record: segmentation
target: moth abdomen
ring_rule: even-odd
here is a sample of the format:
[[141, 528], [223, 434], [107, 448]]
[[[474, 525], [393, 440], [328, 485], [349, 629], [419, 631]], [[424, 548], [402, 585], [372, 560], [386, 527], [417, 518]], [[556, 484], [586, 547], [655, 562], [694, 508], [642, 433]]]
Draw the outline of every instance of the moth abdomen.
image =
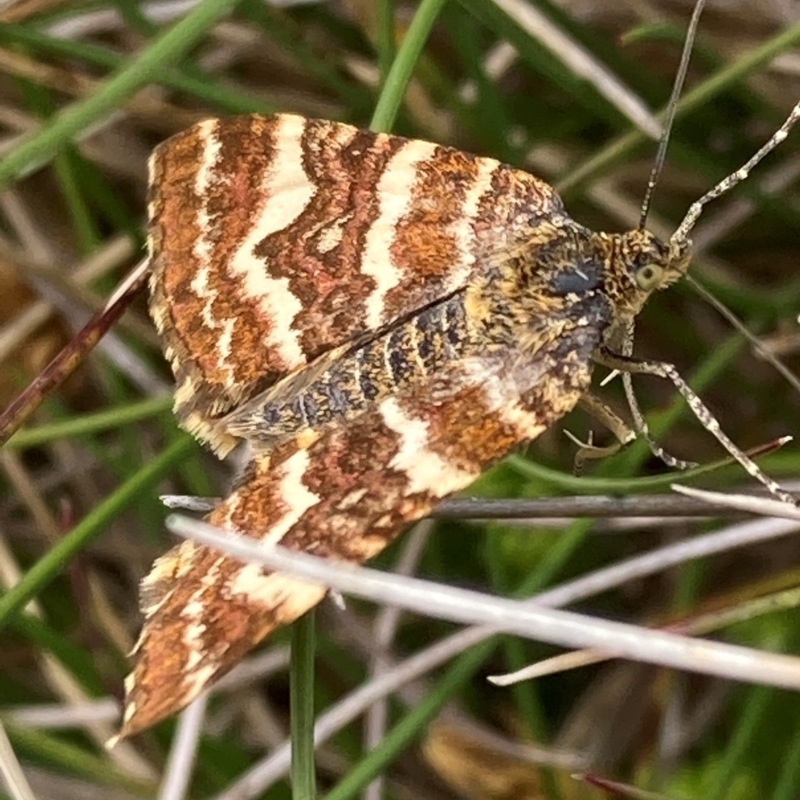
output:
[[328, 353], [284, 382], [257, 396], [222, 421], [226, 430], [236, 436], [247, 439], [259, 449], [271, 448], [305, 430], [321, 429], [353, 420], [386, 398], [422, 382], [470, 354], [474, 347], [470, 338], [463, 294], [456, 294], [409, 317], [383, 333], [344, 352]]

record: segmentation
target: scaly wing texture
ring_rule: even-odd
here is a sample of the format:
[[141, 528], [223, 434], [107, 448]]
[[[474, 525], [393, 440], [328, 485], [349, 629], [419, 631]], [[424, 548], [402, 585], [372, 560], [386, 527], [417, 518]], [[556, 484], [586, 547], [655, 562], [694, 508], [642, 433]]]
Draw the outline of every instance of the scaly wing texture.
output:
[[538, 220], [566, 216], [560, 199], [550, 186], [525, 172], [443, 146], [360, 130], [345, 124], [286, 115], [267, 117], [252, 115], [202, 122], [158, 146], [151, 159], [149, 243], [152, 263], [151, 311], [176, 377], [175, 409], [181, 424], [223, 455], [236, 444], [236, 438], [214, 420], [325, 352], [388, 324], [464, 286], [470, 276], [524, 240]]
[[[395, 397], [388, 398], [349, 424], [328, 430], [308, 449], [285, 448], [255, 459], [243, 483], [206, 518], [213, 524], [258, 538], [266, 546], [275, 543], [338, 560], [361, 562], [377, 554], [408, 522], [424, 516], [442, 498], [469, 485], [487, 465], [501, 457], [521, 441], [532, 439], [573, 406], [590, 382], [590, 356], [599, 336], [595, 327], [575, 327], [539, 351], [534, 359], [527, 361], [515, 353], [499, 361], [469, 359]], [[275, 627], [295, 619], [324, 597], [325, 588], [234, 560], [206, 547], [186, 541], [158, 560], [143, 584], [142, 600], [146, 621], [135, 651], [136, 664], [126, 683], [127, 697], [122, 736], [130, 735], [177, 711], [228, 669]]]

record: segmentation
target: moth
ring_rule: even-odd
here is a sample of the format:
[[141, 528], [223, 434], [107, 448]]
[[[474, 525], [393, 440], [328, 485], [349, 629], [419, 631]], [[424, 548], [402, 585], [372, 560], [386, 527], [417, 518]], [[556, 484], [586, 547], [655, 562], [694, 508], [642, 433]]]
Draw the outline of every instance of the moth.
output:
[[[253, 115], [203, 121], [158, 146], [150, 161], [149, 245], [152, 268], [150, 309], [176, 380], [175, 409], [180, 424], [221, 457], [243, 442], [249, 447], [250, 463], [234, 490], [206, 516], [210, 523], [282, 546], [359, 563], [380, 552], [407, 523], [425, 516], [441, 499], [468, 486], [486, 467], [535, 437], [574, 407], [589, 390], [594, 362], [671, 376], [668, 369], [613, 352], [652, 292], [678, 281], [690, 264], [689, 224], [666, 243], [642, 228], [623, 233], [594, 233], [571, 219], [553, 187], [524, 171], [445, 146], [361, 130], [346, 124], [283, 114], [270, 117]], [[293, 621], [324, 598], [326, 589], [185, 541], [157, 560], [142, 584], [143, 629], [134, 653], [121, 736], [133, 734], [182, 708], [278, 626]], [[735, 448], [749, 470], [779, 494], [780, 489]]]

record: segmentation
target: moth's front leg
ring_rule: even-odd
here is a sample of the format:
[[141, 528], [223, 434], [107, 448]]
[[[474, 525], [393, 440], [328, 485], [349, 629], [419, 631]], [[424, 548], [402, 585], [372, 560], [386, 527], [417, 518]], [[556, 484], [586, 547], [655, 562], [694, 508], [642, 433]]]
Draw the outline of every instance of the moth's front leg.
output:
[[735, 460], [754, 478], [760, 482], [777, 498], [794, 506], [796, 502], [794, 497], [782, 489], [779, 484], [767, 476], [744, 451], [739, 448], [722, 430], [718, 420], [680, 375], [674, 365], [664, 362], [648, 361], [614, 353], [606, 347], [602, 345], [595, 350], [594, 361], [612, 369], [635, 374], [650, 374], [670, 380], [686, 401], [689, 407], [700, 422], [720, 443]]

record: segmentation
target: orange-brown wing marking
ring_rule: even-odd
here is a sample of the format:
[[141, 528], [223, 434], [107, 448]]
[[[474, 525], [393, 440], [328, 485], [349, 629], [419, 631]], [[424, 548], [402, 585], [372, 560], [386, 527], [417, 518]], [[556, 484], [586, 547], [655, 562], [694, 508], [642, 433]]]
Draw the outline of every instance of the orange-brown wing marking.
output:
[[[399, 396], [389, 398], [345, 426], [328, 430], [308, 449], [285, 448], [255, 459], [244, 481], [207, 519], [213, 524], [270, 542], [334, 559], [361, 562], [380, 552], [406, 523], [424, 516], [440, 499], [469, 485], [486, 466], [504, 455], [518, 443], [533, 438], [572, 407], [590, 380], [590, 356], [598, 333], [586, 330], [566, 335], [542, 349], [533, 362], [508, 370], [508, 362], [466, 361]], [[143, 583], [142, 599], [146, 621], [135, 652], [136, 664], [126, 683], [127, 701], [122, 736], [133, 733], [182, 708], [276, 627], [295, 619], [322, 599], [324, 588], [229, 558], [206, 547], [184, 542], [159, 560]], [[565, 367], [554, 371], [553, 360]]]
[[284, 115], [265, 117], [253, 115], [203, 122], [161, 144], [152, 155], [149, 241], [152, 261], [151, 310], [176, 377], [176, 411], [183, 425], [223, 454], [236, 443], [224, 430], [214, 429], [214, 419], [326, 351], [394, 321], [464, 286], [469, 277], [521, 241], [540, 218], [556, 221], [565, 214], [554, 189], [530, 175], [495, 162], [429, 143], [362, 131], [344, 124]]

